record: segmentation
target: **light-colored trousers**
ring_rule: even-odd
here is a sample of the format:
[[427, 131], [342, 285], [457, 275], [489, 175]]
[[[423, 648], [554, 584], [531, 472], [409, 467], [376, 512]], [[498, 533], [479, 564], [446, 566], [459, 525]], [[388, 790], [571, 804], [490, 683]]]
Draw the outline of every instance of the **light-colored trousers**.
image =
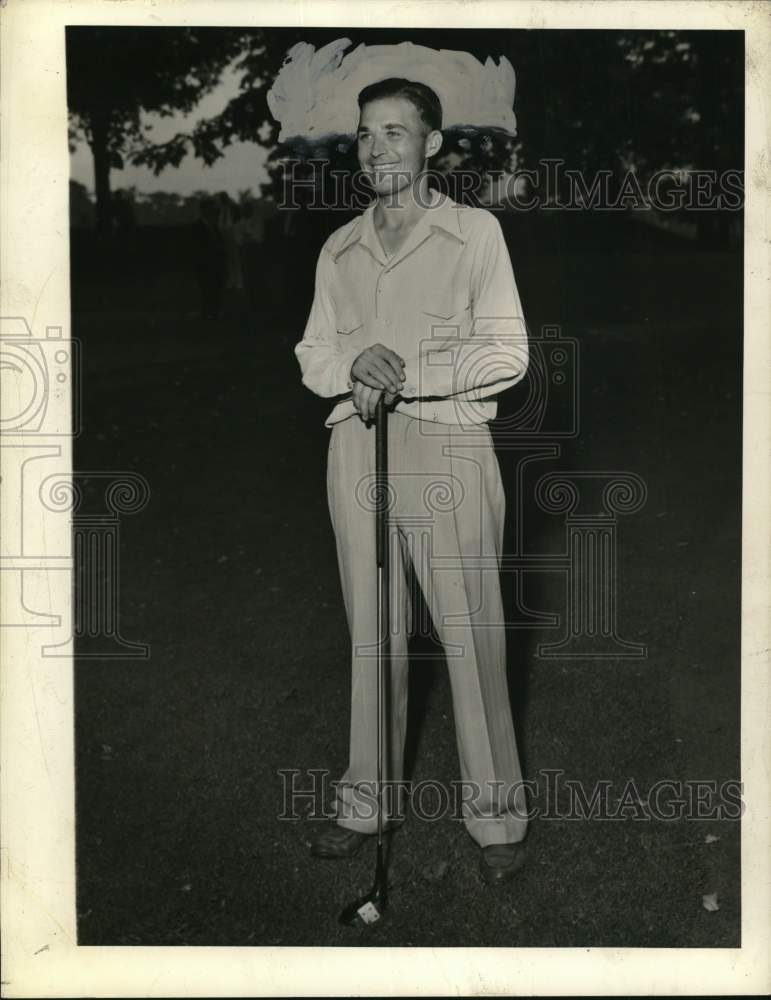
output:
[[[467, 831], [480, 846], [523, 840], [526, 830], [526, 807], [506, 679], [505, 638], [498, 563], [502, 545], [505, 498], [488, 425], [463, 426], [431, 423], [393, 412], [388, 419], [391, 580], [391, 655], [389, 672], [387, 746], [383, 780], [402, 782], [407, 713], [408, 667], [407, 644], [411, 614], [406, 560], [411, 561], [437, 634], [444, 647], [450, 677], [461, 777], [448, 801], [459, 804]], [[377, 583], [374, 500], [375, 431], [355, 416], [333, 426], [329, 449], [327, 479], [329, 506], [335, 534], [344, 601], [352, 640], [352, 673], [349, 767], [337, 786], [337, 823], [367, 833], [376, 831], [377, 725]]]

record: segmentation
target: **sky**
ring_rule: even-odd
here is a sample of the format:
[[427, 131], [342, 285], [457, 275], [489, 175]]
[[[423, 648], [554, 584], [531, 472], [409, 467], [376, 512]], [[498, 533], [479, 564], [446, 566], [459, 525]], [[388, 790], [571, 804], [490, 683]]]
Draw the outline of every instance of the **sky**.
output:
[[[234, 143], [216, 163], [210, 167], [189, 154], [178, 168], [168, 167], [156, 176], [150, 168], [129, 166], [121, 170], [113, 169], [110, 176], [112, 189], [135, 186], [139, 192], [166, 191], [188, 196], [197, 190], [226, 191], [234, 196], [242, 189], [249, 188], [258, 196], [260, 183], [267, 183], [268, 175], [264, 165], [269, 151], [254, 143]], [[199, 102], [196, 108], [188, 115], [179, 114], [164, 118], [157, 115], [145, 115], [142, 120], [152, 127], [152, 137], [159, 142], [165, 141], [179, 131], [189, 131], [199, 119], [217, 115], [239, 91], [240, 74], [229, 66], [224, 72], [219, 85]], [[94, 189], [93, 157], [87, 143], [81, 140], [71, 158], [71, 178], [84, 184], [93, 195]]]

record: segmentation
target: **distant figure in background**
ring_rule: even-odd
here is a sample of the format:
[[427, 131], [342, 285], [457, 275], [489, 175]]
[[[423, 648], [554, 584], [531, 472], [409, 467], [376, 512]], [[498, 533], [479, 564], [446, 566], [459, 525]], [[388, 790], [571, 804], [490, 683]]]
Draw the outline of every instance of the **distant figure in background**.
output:
[[118, 189], [113, 192], [111, 209], [113, 232], [117, 250], [117, 262], [122, 273], [127, 276], [137, 276], [139, 260], [137, 249], [135, 205], [130, 193], [122, 189]]
[[227, 313], [237, 318], [242, 318], [244, 286], [239, 241], [239, 221], [240, 215], [238, 207], [224, 191], [218, 195], [218, 225], [223, 244], [225, 275], [224, 281], [225, 291], [225, 308]]
[[133, 200], [128, 192], [122, 189], [117, 189], [113, 195], [113, 218], [115, 223], [116, 231], [120, 234], [125, 234], [132, 233], [136, 227], [136, 223], [135, 210]]
[[246, 200], [240, 207], [241, 215], [237, 227], [246, 302], [250, 311], [255, 314], [265, 303], [266, 290], [263, 257], [263, 248], [266, 232], [265, 215], [260, 206]]
[[199, 217], [193, 224], [192, 229], [196, 276], [200, 291], [202, 316], [206, 319], [217, 319], [222, 317], [224, 302], [225, 280], [225, 247], [218, 223], [219, 205], [213, 198], [203, 198], [199, 204]]

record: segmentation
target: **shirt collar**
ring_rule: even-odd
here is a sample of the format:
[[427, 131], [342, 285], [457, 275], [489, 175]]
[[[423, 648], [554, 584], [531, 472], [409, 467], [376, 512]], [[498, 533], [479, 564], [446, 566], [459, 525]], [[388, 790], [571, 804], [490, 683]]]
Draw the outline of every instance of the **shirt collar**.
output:
[[[430, 193], [431, 199], [429, 206], [418, 221], [408, 240], [412, 244], [414, 236], [419, 236], [422, 231], [428, 233], [429, 229], [437, 228], [441, 229], [462, 243], [467, 240], [463, 231], [460, 217], [461, 207], [446, 195], [433, 188]], [[360, 242], [378, 259], [382, 259], [382, 248], [374, 226], [373, 216], [376, 202], [372, 201], [356, 221], [342, 245], [334, 254], [335, 260], [351, 246]]]

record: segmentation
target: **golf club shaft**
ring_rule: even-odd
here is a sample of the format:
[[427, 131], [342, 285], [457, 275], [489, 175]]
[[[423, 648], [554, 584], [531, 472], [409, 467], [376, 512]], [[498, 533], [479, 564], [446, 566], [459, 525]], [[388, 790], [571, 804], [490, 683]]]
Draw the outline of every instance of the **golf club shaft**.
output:
[[384, 567], [378, 565], [377, 574], [378, 604], [378, 634], [377, 671], [377, 724], [376, 728], [377, 744], [377, 836], [378, 850], [381, 850], [383, 829], [383, 764], [384, 754], [383, 750], [384, 740], [384, 645], [387, 640], [383, 632], [387, 627], [384, 611], [385, 598], [384, 587]]
[[387, 412], [382, 396], [377, 406], [375, 422], [376, 430], [376, 544], [377, 566], [377, 618], [378, 640], [377, 673], [377, 820], [378, 860], [381, 864], [383, 825], [383, 771], [386, 739], [385, 708], [386, 695], [385, 688], [386, 665], [389, 648], [390, 614], [389, 601], [388, 498]]
[[388, 415], [382, 396], [377, 405], [375, 417], [376, 441], [376, 475], [375, 482], [376, 504], [376, 552], [377, 566], [385, 569], [387, 575], [388, 544], [387, 540], [388, 526], [387, 522], [388, 502], [388, 450], [387, 429]]
[[387, 742], [386, 727], [387, 708], [386, 685], [390, 633], [389, 550], [388, 515], [389, 500], [387, 448], [387, 412], [382, 397], [376, 409], [375, 422], [376, 475], [375, 480], [377, 590], [377, 670], [376, 727], [377, 749], [377, 848], [375, 876], [372, 890], [344, 908], [339, 917], [340, 923], [350, 926], [358, 922], [371, 923], [380, 918], [387, 904], [388, 891], [384, 847], [383, 849], [384, 803], [383, 773]]

